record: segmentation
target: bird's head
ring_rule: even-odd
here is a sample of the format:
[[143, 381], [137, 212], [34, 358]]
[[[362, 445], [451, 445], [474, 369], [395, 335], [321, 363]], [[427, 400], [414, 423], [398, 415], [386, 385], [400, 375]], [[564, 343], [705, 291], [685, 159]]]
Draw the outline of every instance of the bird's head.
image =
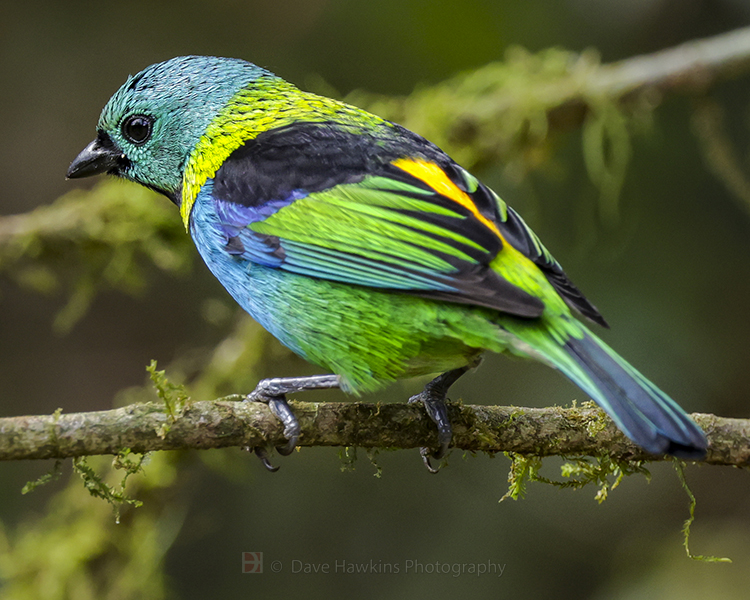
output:
[[237, 59], [197, 56], [183, 56], [153, 65], [128, 79], [106, 104], [99, 119], [96, 138], [76, 158], [68, 169], [67, 178], [76, 178], [108, 173], [131, 180], [161, 192], [179, 205], [183, 170], [188, 158], [211, 121], [238, 90], [263, 77], [274, 77], [271, 73], [251, 63]]

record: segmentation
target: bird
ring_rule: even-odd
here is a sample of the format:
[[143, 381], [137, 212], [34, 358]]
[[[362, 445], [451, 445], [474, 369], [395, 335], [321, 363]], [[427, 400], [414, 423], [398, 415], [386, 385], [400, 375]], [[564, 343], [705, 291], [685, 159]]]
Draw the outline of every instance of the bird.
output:
[[[625, 435], [648, 453], [698, 460], [706, 455], [707, 441], [703, 431], [679, 405], [609, 347], [585, 323], [608, 327], [598, 309], [580, 292], [522, 217], [496, 194], [434, 144], [398, 124], [341, 101], [306, 92], [265, 69], [242, 59], [185, 55], [152, 65], [127, 79], [101, 110], [95, 139], [70, 163], [67, 179], [107, 174], [133, 181], [167, 196], [179, 209], [181, 218], [207, 267], [239, 305], [286, 347], [329, 372], [323, 375], [262, 380], [248, 398], [266, 403], [283, 424], [287, 443], [276, 450], [288, 455], [297, 444], [301, 429], [286, 396], [306, 389], [337, 388], [354, 395], [369, 393], [403, 378], [438, 374], [410, 402], [421, 403], [438, 430], [438, 447], [420, 449], [424, 465], [436, 473], [430, 459], [440, 460], [451, 446], [452, 430], [446, 404], [449, 387], [489, 352], [535, 359], [560, 371], [601, 407]], [[255, 451], [272, 471], [266, 450]]]

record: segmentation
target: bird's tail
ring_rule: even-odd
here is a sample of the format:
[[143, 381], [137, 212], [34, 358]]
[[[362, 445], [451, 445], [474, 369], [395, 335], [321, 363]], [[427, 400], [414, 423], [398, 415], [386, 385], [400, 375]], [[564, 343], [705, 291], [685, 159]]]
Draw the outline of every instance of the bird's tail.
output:
[[649, 453], [658, 454], [668, 454], [687, 459], [700, 459], [706, 455], [707, 441], [703, 432], [678, 404], [647, 379], [592, 333], [582, 326], [583, 337], [571, 337], [561, 346], [557, 345], [553, 352], [542, 352], [546, 358], [582, 389], [589, 394], [627, 436]]

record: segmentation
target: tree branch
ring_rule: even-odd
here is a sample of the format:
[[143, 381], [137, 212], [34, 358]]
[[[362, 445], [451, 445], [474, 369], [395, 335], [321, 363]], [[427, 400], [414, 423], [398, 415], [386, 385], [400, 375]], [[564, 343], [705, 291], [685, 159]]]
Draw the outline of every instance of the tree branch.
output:
[[[161, 403], [142, 403], [108, 411], [0, 418], [0, 460], [50, 459], [102, 454], [115, 454], [126, 448], [138, 453], [162, 450], [280, 445], [285, 442], [280, 424], [264, 404], [239, 401], [242, 396], [231, 396], [219, 400], [194, 402], [186, 406], [173, 419]], [[568, 408], [528, 408], [450, 404], [450, 414], [454, 429], [454, 448], [492, 453], [504, 451], [537, 456], [563, 455], [594, 456], [605, 454], [619, 460], [660, 460], [664, 458], [648, 455], [628, 440], [598, 408], [591, 406]], [[316, 403], [292, 401], [291, 405], [303, 428], [299, 446], [353, 446], [371, 448], [407, 449], [437, 444], [435, 427], [421, 407], [407, 404], [337, 403]], [[715, 465], [750, 466], [750, 420], [725, 418], [695, 413], [692, 418], [705, 430], [711, 446], [704, 462]]]
[[547, 141], [553, 131], [570, 131], [583, 125], [589, 115], [602, 113], [607, 105], [637, 116], [653, 111], [668, 94], [702, 94], [721, 81], [737, 77], [750, 71], [750, 28], [742, 28], [702, 40], [693, 40], [672, 48], [603, 65], [595, 51], [577, 53], [553, 48], [532, 54], [520, 48], [510, 48], [503, 62], [492, 63], [468, 73], [464, 73], [435, 85], [422, 87], [406, 97], [395, 98], [360, 92], [351, 94], [348, 100], [416, 131], [439, 146], [468, 168], [480, 162], [517, 160], [519, 155], [533, 166], [539, 159], [530, 149]]
[[701, 40], [694, 40], [648, 55], [634, 57], [602, 66], [598, 74], [590, 81], [592, 90], [609, 95], [622, 96], [646, 88], [655, 88], [661, 91], [687, 93], [700, 92], [719, 81], [739, 75], [750, 70], [750, 26]]

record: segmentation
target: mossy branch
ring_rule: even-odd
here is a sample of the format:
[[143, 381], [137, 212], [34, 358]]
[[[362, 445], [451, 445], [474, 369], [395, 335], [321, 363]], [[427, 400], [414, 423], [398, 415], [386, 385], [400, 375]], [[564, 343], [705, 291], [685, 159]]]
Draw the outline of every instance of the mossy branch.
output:
[[552, 132], [592, 126], [601, 130], [601, 122], [616, 113], [636, 121], [643, 120], [668, 96], [678, 94], [702, 95], [719, 82], [741, 76], [750, 70], [750, 28], [742, 28], [702, 40], [695, 40], [661, 51], [602, 65], [595, 49], [577, 53], [553, 47], [534, 54], [516, 46], [509, 49], [503, 62], [495, 62], [432, 86], [420, 87], [407, 97], [389, 97], [360, 92], [351, 93], [347, 100], [415, 130], [444, 149], [467, 168], [481, 162], [524, 163], [523, 170], [545, 163], [548, 152], [541, 150]]
[[[51, 459], [117, 453], [125, 449], [138, 453], [162, 450], [280, 445], [285, 442], [281, 425], [264, 404], [241, 402], [241, 395], [216, 400], [187, 403], [176, 415], [171, 415], [163, 403], [141, 403], [108, 411], [0, 418], [0, 460]], [[450, 404], [450, 414], [454, 429], [454, 447], [466, 451], [491, 453], [504, 452], [540, 456], [599, 456], [606, 454], [616, 460], [657, 460], [664, 459], [646, 454], [626, 438], [598, 408], [588, 405], [570, 408], [528, 408]], [[291, 405], [302, 426], [299, 446], [333, 446], [400, 449], [437, 445], [435, 427], [421, 407], [401, 403], [379, 404], [357, 402], [319, 403], [292, 401]], [[704, 462], [717, 465], [750, 466], [750, 420], [724, 418], [706, 414], [694, 414], [695, 420], [706, 432], [711, 446]]]

